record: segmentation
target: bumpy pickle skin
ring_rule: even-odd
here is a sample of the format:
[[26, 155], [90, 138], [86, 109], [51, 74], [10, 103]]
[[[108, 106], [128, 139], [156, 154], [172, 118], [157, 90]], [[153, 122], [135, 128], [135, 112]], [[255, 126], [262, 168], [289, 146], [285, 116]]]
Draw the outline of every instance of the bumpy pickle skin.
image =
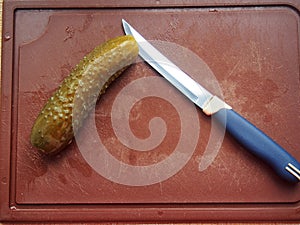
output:
[[97, 100], [105, 91], [111, 82], [119, 76], [128, 66], [134, 62], [138, 55], [139, 50], [137, 43], [133, 37], [129, 35], [125, 35], [110, 40], [101, 45], [97, 46], [94, 50], [84, 57], [65, 79], [59, 87], [53, 94], [43, 108], [37, 118], [32, 129], [30, 138], [31, 144], [45, 154], [53, 154], [58, 152], [65, 148], [72, 140], [77, 131], [81, 127], [84, 120], [95, 105]]

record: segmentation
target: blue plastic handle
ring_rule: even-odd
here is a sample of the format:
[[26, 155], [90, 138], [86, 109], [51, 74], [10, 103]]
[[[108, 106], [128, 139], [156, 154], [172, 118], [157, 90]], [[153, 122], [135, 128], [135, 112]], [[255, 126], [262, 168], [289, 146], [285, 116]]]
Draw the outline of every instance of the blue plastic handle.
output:
[[[297, 172], [300, 168], [299, 162], [273, 140], [247, 120], [231, 109], [222, 109], [213, 115], [226, 129], [237, 141], [249, 151], [255, 155], [260, 158], [271, 166], [279, 176], [288, 181], [294, 183], [299, 182], [299, 178], [300, 176]], [[292, 165], [292, 168], [289, 166]]]

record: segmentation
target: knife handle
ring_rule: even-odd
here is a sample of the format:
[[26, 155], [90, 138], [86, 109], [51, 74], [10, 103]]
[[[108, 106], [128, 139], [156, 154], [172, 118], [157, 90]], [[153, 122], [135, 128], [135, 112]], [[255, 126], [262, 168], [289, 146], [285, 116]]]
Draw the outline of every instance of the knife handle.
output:
[[295, 183], [300, 181], [300, 166], [299, 162], [273, 140], [243, 117], [231, 109], [222, 109], [214, 114], [215, 117], [226, 129], [238, 142], [250, 152], [260, 158], [272, 167], [279, 176], [286, 180], [290, 182]]

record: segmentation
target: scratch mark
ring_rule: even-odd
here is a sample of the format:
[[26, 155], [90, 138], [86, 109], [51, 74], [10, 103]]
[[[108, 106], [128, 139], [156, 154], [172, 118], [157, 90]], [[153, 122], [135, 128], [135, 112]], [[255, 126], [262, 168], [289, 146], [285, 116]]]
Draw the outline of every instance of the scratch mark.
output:
[[242, 60], [241, 59], [240, 57], [239, 59], [230, 72], [228, 76], [231, 77], [240, 65]]

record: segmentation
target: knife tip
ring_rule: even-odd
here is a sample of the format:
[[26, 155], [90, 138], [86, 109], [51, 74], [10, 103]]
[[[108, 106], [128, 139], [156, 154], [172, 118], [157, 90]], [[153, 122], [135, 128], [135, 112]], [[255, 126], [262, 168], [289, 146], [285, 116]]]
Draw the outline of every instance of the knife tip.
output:
[[125, 32], [127, 35], [130, 34], [131, 34], [131, 27], [130, 26], [125, 19], [122, 18], [122, 22], [123, 28]]
[[128, 25], [127, 21], [126, 20], [122, 18], [122, 21], [121, 19], [123, 26]]

